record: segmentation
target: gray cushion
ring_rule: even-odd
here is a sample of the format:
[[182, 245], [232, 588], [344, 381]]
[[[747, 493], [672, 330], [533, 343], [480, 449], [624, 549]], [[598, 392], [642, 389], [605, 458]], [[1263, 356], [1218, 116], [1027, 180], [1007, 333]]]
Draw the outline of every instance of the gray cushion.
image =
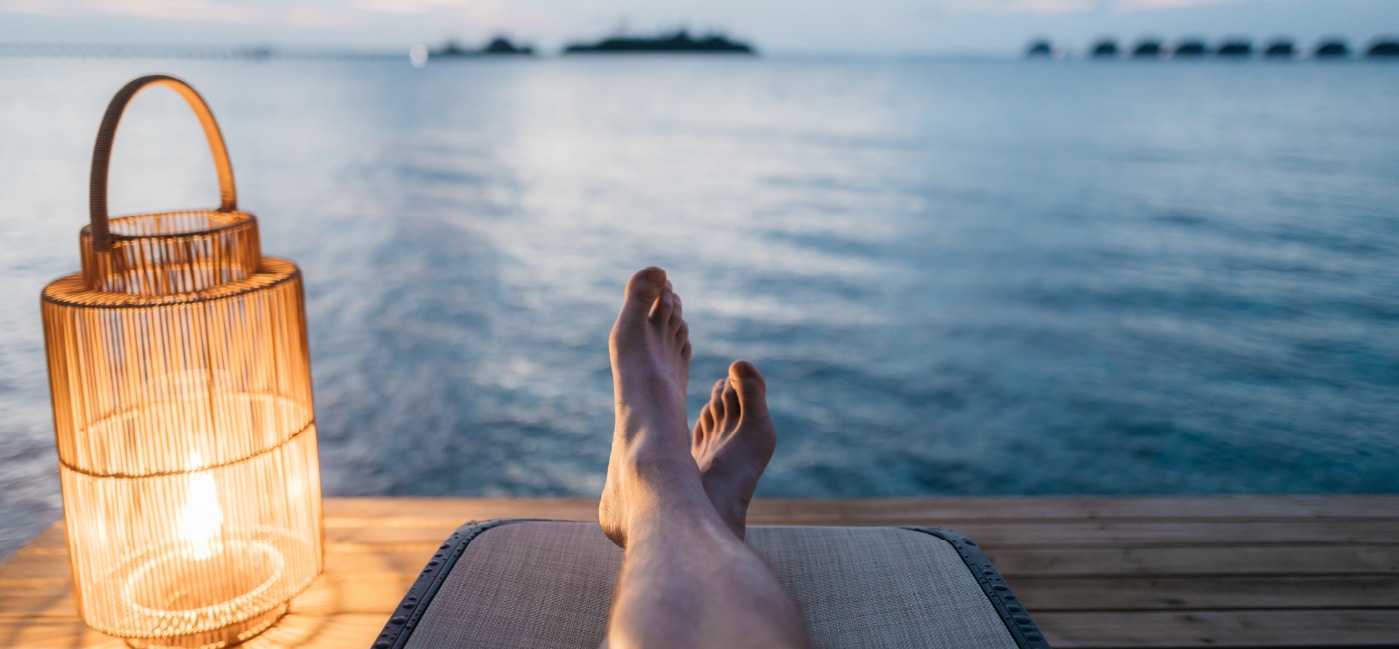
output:
[[[818, 647], [948, 647], [961, 649], [1047, 647], [973, 542], [951, 532], [897, 527], [753, 527], [749, 528], [748, 543], [766, 560], [803, 613]], [[455, 647], [529, 648], [596, 648], [604, 637], [613, 588], [623, 553], [604, 536], [595, 522], [510, 521], [463, 527], [443, 547], [404, 601], [405, 614], [393, 617], [376, 647], [419, 649]]]

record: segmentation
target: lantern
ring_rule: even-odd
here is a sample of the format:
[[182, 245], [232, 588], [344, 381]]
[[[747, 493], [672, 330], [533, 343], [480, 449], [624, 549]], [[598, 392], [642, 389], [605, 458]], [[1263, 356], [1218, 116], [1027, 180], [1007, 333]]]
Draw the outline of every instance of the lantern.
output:
[[[218, 126], [199, 94], [179, 79], [151, 75], [128, 83], [110, 102], [96, 139], [90, 181], [90, 225], [80, 233], [82, 272], [54, 280], [43, 290], [42, 309], [66, 524], [76, 604], [88, 626], [139, 647], [220, 647], [241, 642], [269, 627], [287, 610], [289, 600], [313, 581], [323, 567], [319, 472], [301, 274], [291, 261], [261, 256], [256, 218], [237, 209], [232, 171]], [[198, 116], [213, 153], [221, 194], [219, 209], [142, 214], [109, 219], [106, 202], [111, 145], [124, 108], [139, 91], [154, 84], [176, 89]]]

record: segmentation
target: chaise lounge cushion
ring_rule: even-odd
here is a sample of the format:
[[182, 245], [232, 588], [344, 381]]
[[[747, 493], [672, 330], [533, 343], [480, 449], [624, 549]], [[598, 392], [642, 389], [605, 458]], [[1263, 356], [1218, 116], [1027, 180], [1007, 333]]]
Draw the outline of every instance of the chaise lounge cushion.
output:
[[[1048, 647], [1012, 593], [976, 545], [956, 532], [931, 528], [754, 526], [748, 529], [748, 542], [767, 562], [802, 611], [818, 647], [945, 647], [961, 649]], [[375, 649], [474, 647], [534, 649], [574, 647], [596, 649], [604, 637], [615, 579], [623, 556], [594, 523], [509, 520], [466, 524], [443, 543], [374, 644]]]

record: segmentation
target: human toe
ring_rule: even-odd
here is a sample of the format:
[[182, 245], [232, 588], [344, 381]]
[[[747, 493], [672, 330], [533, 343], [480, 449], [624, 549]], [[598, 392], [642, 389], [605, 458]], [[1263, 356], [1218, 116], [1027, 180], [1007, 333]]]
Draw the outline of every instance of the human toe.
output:
[[765, 390], [765, 381], [761, 374], [753, 364], [746, 360], [737, 360], [729, 367], [729, 386], [734, 389], [738, 401], [744, 410], [756, 414], [766, 413]]
[[649, 315], [652, 307], [657, 301], [667, 283], [666, 273], [662, 268], [651, 266], [636, 272], [628, 282], [622, 310], [622, 317], [632, 319], [640, 319]]
[[654, 322], [663, 326], [670, 326], [674, 315], [676, 305], [674, 293], [671, 284], [667, 281], [664, 285], [655, 303], [654, 309], [651, 314], [651, 317]]
[[723, 413], [725, 420], [732, 418], [735, 422], [741, 415], [741, 402], [739, 398], [738, 392], [732, 382], [726, 382], [722, 395]]

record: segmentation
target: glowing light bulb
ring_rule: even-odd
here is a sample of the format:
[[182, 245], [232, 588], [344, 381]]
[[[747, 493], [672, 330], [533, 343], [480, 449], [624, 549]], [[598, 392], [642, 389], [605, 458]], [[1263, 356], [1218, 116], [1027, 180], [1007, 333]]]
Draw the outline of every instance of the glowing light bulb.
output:
[[[186, 501], [178, 528], [179, 537], [186, 545], [188, 555], [192, 558], [201, 560], [209, 558], [221, 550], [219, 536], [223, 522], [223, 513], [219, 505], [217, 489], [212, 475], [206, 472], [200, 472], [189, 475]], [[190, 453], [189, 464], [192, 471], [202, 467], [202, 456], [197, 451]]]

